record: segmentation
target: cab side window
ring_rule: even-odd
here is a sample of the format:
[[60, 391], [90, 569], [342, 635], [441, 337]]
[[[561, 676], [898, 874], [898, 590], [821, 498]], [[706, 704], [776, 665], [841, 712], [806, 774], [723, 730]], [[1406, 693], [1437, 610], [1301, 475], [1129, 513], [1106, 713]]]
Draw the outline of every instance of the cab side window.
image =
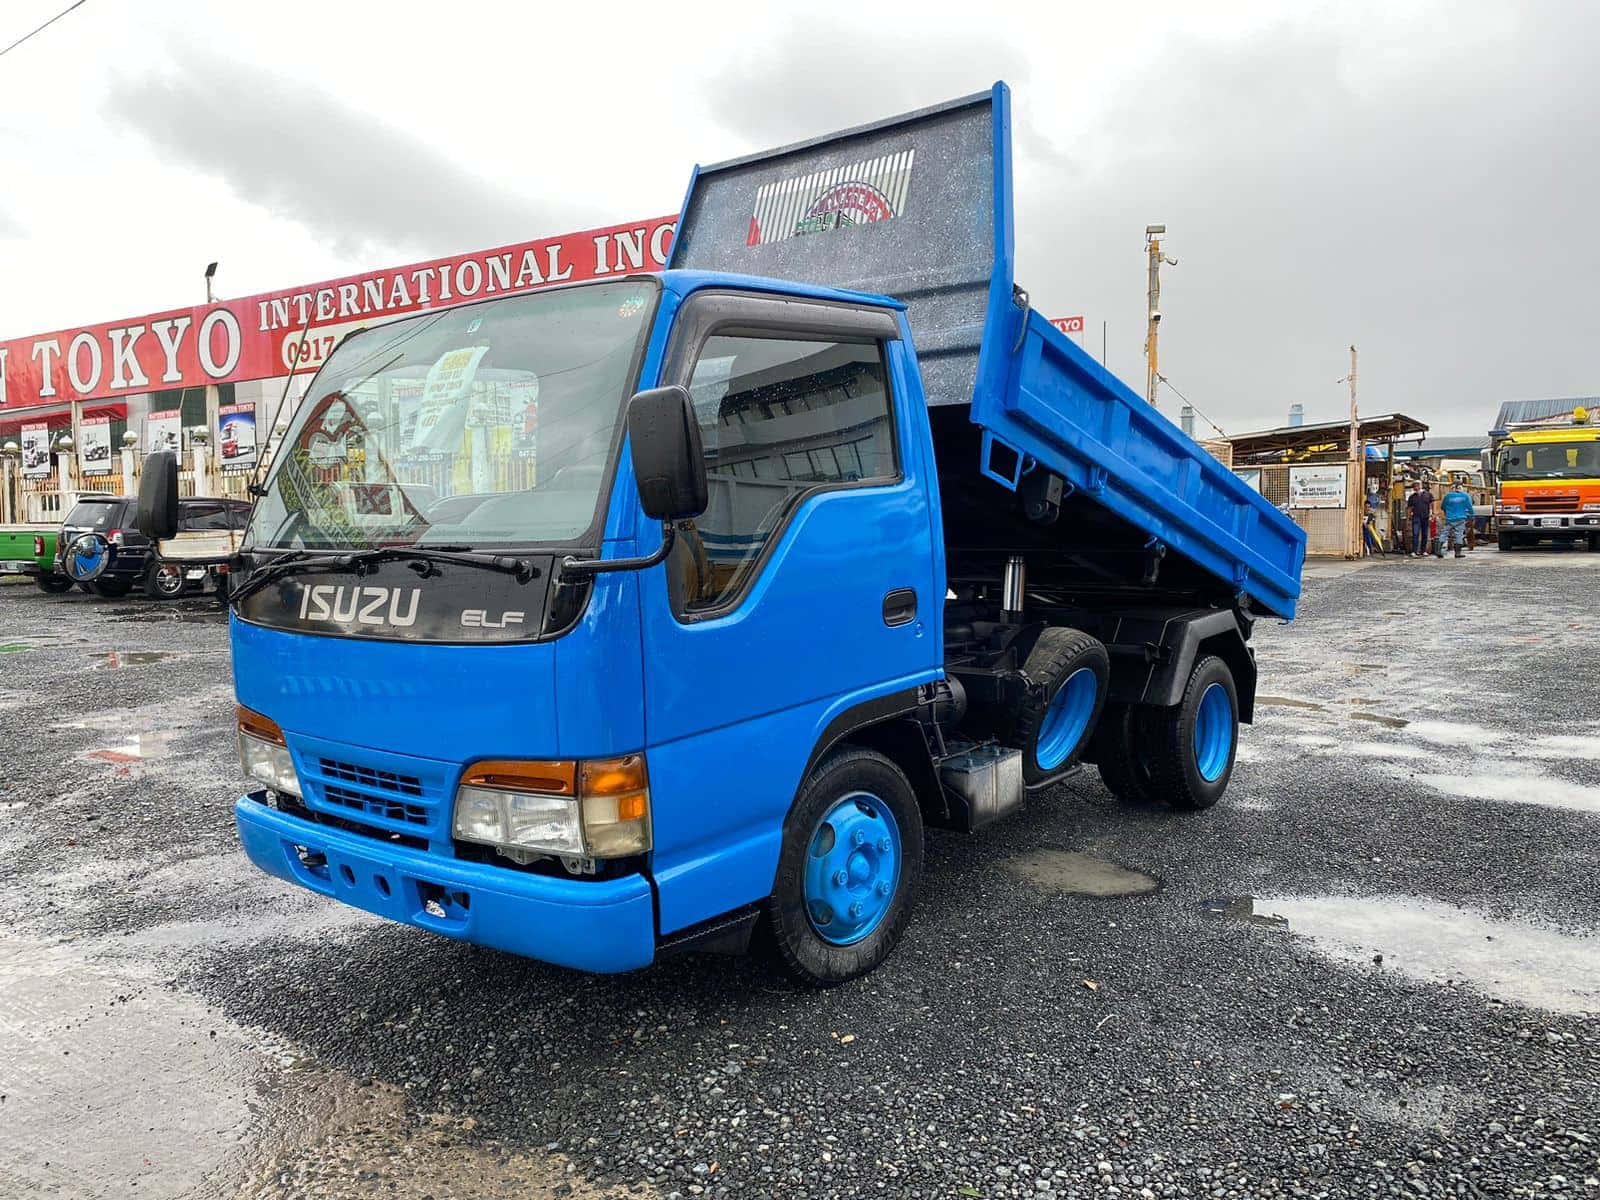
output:
[[893, 481], [899, 474], [884, 359], [879, 344], [714, 334], [701, 349], [689, 385], [702, 435], [708, 478], [709, 508], [695, 524], [697, 535], [679, 539], [670, 571], [676, 609], [684, 615], [707, 615], [733, 606], [752, 582], [766, 553], [803, 497], [816, 491]]

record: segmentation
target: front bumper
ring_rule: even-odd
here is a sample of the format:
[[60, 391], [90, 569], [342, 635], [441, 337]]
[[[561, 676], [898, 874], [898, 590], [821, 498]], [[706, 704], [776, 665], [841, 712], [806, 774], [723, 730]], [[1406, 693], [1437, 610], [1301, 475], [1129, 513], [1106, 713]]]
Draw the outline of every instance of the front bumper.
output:
[[[442, 857], [331, 828], [268, 807], [261, 791], [241, 797], [235, 804], [236, 825], [245, 853], [259, 868], [275, 876], [387, 918], [458, 939], [581, 970], [611, 974], [647, 966], [655, 956], [654, 910], [649, 881], [637, 874], [603, 882], [560, 879]], [[423, 906], [434, 897], [446, 915], [432, 915]], [[297, 847], [326, 861], [309, 867]]]
[[1502, 513], [1496, 515], [1496, 528], [1503, 530], [1513, 530], [1539, 533], [1546, 536], [1587, 535], [1600, 532], [1600, 513], [1594, 512], [1579, 513], [1515, 514]]

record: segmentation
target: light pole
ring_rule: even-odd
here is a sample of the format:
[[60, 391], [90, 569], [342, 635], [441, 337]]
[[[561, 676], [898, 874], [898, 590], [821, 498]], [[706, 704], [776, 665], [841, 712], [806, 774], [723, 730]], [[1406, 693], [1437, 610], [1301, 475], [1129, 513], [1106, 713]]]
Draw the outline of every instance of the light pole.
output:
[[212, 261], [207, 266], [204, 274], [206, 290], [206, 302], [209, 307], [213, 302], [213, 279], [219, 265], [217, 261]]
[[1161, 320], [1159, 267], [1163, 264], [1177, 266], [1177, 260], [1163, 255], [1160, 238], [1167, 232], [1164, 224], [1146, 226], [1148, 265], [1148, 311], [1147, 338], [1145, 347], [1147, 362], [1147, 400], [1153, 407], [1157, 402], [1156, 393], [1159, 382], [1157, 341], [1159, 324]]

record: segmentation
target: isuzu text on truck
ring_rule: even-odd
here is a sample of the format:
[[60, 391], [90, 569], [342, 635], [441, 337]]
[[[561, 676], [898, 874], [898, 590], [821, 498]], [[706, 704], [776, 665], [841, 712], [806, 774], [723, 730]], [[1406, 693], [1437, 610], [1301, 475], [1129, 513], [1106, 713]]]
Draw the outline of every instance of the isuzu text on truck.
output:
[[[1258, 614], [1293, 616], [1305, 543], [1299, 529], [1051, 327], [1013, 283], [1009, 93], [1007, 88], [695, 173], [667, 272], [487, 299], [354, 333], [323, 364], [285, 434], [232, 573], [231, 630], [241, 763], [258, 787], [234, 806], [242, 846], [260, 868], [319, 893], [439, 933], [591, 971], [627, 971], [681, 948], [739, 949], [756, 934], [801, 981], [834, 984], [882, 962], [906, 927], [922, 869], [924, 828], [977, 829], [1089, 759], [1121, 798], [1203, 810], [1224, 793], [1257, 684], [1249, 633]], [[176, 464], [154, 455], [141, 500], [152, 532], [170, 532]]]

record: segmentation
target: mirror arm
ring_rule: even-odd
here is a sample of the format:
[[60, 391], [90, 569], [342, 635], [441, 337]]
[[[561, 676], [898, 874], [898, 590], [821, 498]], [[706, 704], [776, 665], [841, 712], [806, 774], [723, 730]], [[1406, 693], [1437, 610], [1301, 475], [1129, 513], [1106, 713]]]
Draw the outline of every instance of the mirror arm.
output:
[[663, 521], [662, 526], [662, 541], [660, 547], [649, 556], [608, 560], [594, 559], [581, 559], [568, 555], [561, 560], [560, 572], [563, 577], [572, 576], [577, 577], [612, 572], [640, 570], [647, 569], [664, 561], [671, 551], [676, 539], [675, 523]]

